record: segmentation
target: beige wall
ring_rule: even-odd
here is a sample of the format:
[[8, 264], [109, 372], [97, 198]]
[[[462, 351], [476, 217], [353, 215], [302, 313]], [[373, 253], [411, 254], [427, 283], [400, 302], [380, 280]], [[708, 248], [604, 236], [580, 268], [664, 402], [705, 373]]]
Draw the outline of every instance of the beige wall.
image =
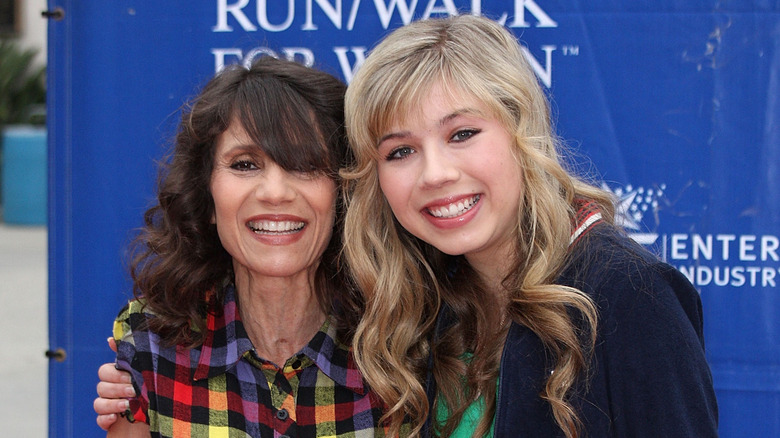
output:
[[40, 66], [46, 64], [47, 37], [47, 30], [48, 20], [42, 17], [41, 12], [47, 9], [47, 0], [17, 0], [19, 3], [20, 31], [19, 42], [24, 47], [35, 48], [39, 50], [36, 61]]

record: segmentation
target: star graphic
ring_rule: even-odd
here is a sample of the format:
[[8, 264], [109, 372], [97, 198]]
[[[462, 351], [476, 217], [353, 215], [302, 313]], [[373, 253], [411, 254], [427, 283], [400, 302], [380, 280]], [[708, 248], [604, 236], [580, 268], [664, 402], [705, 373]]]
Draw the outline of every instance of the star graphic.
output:
[[619, 199], [616, 204], [615, 219], [616, 225], [623, 227], [629, 231], [628, 235], [637, 242], [644, 245], [654, 245], [659, 235], [651, 232], [639, 232], [642, 228], [641, 223], [646, 212], [655, 210], [658, 206], [658, 198], [662, 196], [666, 187], [665, 183], [653, 188], [647, 189], [643, 187], [634, 187], [630, 184], [623, 187], [616, 187], [613, 191], [606, 183], [602, 183], [601, 188], [612, 193]]
[[631, 207], [634, 202], [637, 195], [636, 191], [626, 192], [623, 196], [621, 196], [616, 207], [616, 223], [625, 228], [633, 230], [639, 230], [640, 228], [639, 224], [635, 219], [631, 213]]
[[610, 191], [619, 197], [615, 213], [615, 220], [616, 224], [625, 228], [633, 230], [639, 230], [640, 226], [636, 219], [633, 217], [631, 207], [633, 205], [637, 195], [638, 194], [636, 190], [632, 190], [630, 186], [626, 188], [629, 190], [624, 193], [620, 190], [614, 191], [610, 190], [606, 184], [602, 184], [602, 188]]

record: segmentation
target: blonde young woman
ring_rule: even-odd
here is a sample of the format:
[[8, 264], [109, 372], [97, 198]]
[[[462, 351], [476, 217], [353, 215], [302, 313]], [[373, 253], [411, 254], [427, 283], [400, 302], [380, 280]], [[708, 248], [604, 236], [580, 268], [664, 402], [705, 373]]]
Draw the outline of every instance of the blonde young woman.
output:
[[386, 414], [396, 431], [409, 418], [416, 432], [441, 436], [564, 437], [716, 437], [717, 411], [711, 376], [704, 354], [700, 298], [688, 281], [671, 267], [660, 262], [620, 233], [613, 221], [613, 207], [609, 195], [576, 179], [562, 164], [561, 151], [551, 125], [548, 102], [514, 36], [486, 17], [463, 16], [416, 22], [395, 31], [374, 48], [348, 88], [345, 108], [348, 135], [357, 161], [344, 175], [351, 193], [345, 225], [345, 254], [356, 283], [365, 296], [365, 313], [355, 332], [353, 346], [359, 367], [373, 390], [391, 407]]

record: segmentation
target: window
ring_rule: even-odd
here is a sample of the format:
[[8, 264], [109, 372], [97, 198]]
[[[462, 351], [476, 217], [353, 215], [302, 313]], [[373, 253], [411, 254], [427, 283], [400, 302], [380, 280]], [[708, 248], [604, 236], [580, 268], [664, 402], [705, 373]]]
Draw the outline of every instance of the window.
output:
[[12, 37], [17, 36], [19, 30], [18, 27], [18, 15], [17, 0], [0, 0], [0, 37]]

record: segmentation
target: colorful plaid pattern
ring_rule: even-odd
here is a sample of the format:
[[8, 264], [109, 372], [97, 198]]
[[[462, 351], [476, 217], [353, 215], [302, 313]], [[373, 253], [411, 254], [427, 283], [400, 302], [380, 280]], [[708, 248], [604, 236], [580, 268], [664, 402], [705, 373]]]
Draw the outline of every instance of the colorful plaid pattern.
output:
[[329, 318], [308, 345], [279, 368], [257, 356], [241, 322], [236, 304], [234, 288], [229, 287], [221, 317], [210, 314], [207, 318], [207, 333], [202, 346], [190, 350], [179, 346], [167, 348], [161, 345], [159, 337], [144, 328], [144, 321], [153, 316], [136, 300], [129, 303], [120, 313], [114, 325], [114, 336], [118, 341], [117, 367], [130, 371], [139, 397], [131, 401], [132, 415], [138, 420], [148, 422], [153, 436], [176, 437], [336, 437], [340, 438], [385, 436], [384, 429], [376, 426], [383, 412], [383, 404], [366, 386], [347, 346], [337, 341], [335, 326]]

